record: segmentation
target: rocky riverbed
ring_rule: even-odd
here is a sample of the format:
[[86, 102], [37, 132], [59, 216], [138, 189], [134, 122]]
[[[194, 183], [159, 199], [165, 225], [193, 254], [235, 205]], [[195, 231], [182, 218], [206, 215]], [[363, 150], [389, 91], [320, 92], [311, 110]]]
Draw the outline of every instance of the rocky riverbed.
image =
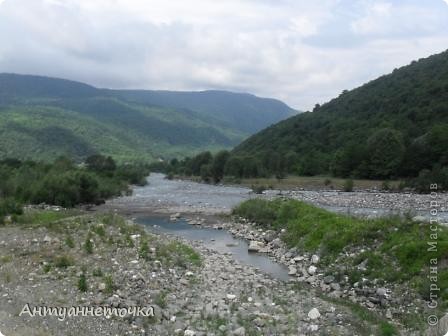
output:
[[[151, 174], [147, 186], [135, 188], [133, 195], [122, 197], [108, 201], [99, 209], [115, 210], [128, 215], [157, 212], [170, 214], [177, 213], [199, 213], [203, 215], [214, 215], [224, 213], [230, 213], [232, 208], [241, 202], [254, 197], [260, 197], [270, 199], [277, 197], [286, 197], [300, 200], [332, 211], [370, 217], [399, 213], [403, 214], [410, 213], [414, 216], [419, 215], [428, 217], [431, 199], [429, 195], [410, 193], [399, 193], [371, 191], [363, 191], [347, 192], [328, 190], [316, 190], [289, 191], [267, 190], [260, 195], [254, 194], [250, 189], [241, 187], [218, 186], [181, 180], [166, 180], [163, 174]], [[439, 214], [442, 219], [448, 219], [448, 193], [438, 193], [436, 199], [440, 204]]]
[[[231, 257], [206, 248], [199, 242], [186, 242], [162, 235], [156, 236], [144, 232], [141, 227], [116, 216], [102, 215], [83, 215], [37, 224], [10, 224], [0, 229], [0, 273], [2, 280], [0, 287], [0, 330], [5, 336], [25, 335], [211, 335], [364, 335], [375, 333], [378, 326], [355, 315], [347, 307], [322, 299], [311, 288], [276, 280], [249, 266], [240, 264]], [[32, 316], [20, 313], [28, 303], [32, 307], [103, 307], [122, 309], [137, 307], [153, 307], [155, 316], [68, 316], [62, 321], [56, 316]]]
[[[421, 314], [420, 303], [403, 288], [371, 279], [360, 279], [355, 283], [343, 276], [344, 272], [325, 268], [318, 255], [309, 255], [294, 249], [286, 249], [280, 238], [282, 232], [264, 231], [241, 219], [233, 221], [218, 214], [230, 212], [233, 206], [244, 200], [254, 196], [248, 189], [210, 186], [183, 181], [168, 181], [156, 174], [150, 177], [150, 186], [135, 189], [134, 195], [113, 200], [96, 209], [97, 215], [89, 214], [44, 222], [32, 221], [27, 225], [11, 223], [0, 229], [0, 331], [7, 335], [273, 335], [385, 335], [389, 327], [386, 320], [394, 324], [407, 335], [420, 335], [422, 332], [411, 332], [396, 318], [405, 313]], [[130, 218], [160, 212], [170, 216], [173, 221], [181, 217], [186, 218], [191, 225], [227, 230], [236, 237], [247, 240], [251, 251], [262, 254], [288, 267], [291, 281], [280, 281], [247, 264], [238, 263], [233, 255], [209, 247], [202, 241], [188, 240], [161, 233], [156, 234], [144, 232], [143, 227], [114, 215], [102, 215], [102, 213], [122, 213]], [[35, 306], [71, 306], [119, 308], [154, 307], [154, 317], [141, 316], [67, 317], [63, 322], [54, 317], [18, 316], [26, 303]], [[396, 202], [391, 195], [376, 197], [370, 198], [366, 207], [391, 207], [391, 203], [379, 200], [388, 197]], [[309, 202], [333, 206], [330, 194], [321, 193]], [[417, 203], [410, 198], [402, 204], [424, 210], [425, 201], [422, 196]], [[339, 204], [350, 204], [360, 198], [344, 193]], [[286, 197], [303, 198], [301, 192], [292, 192]], [[278, 197], [277, 193], [269, 192], [261, 197]], [[63, 213], [63, 209], [49, 208], [50, 212]]]

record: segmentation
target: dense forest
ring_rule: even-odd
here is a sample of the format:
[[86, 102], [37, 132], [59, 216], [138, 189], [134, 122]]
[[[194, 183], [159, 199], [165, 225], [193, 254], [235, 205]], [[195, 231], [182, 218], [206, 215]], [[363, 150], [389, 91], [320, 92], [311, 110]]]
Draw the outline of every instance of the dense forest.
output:
[[[231, 152], [220, 152], [214, 157], [208, 152], [180, 161], [175, 160], [165, 165], [165, 170], [191, 175], [198, 175], [218, 181], [225, 175], [237, 177], [255, 177], [276, 176], [281, 178], [288, 174], [311, 176], [316, 175], [329, 175], [348, 178], [389, 179], [412, 179], [411, 185], [423, 190], [431, 183], [439, 182], [447, 189], [448, 182], [448, 51], [413, 63], [351, 91], [345, 91], [337, 98], [321, 106], [317, 105], [312, 112], [303, 113], [283, 121], [260, 132], [238, 146]], [[223, 167], [216, 168], [224, 161]]]
[[96, 88], [85, 84], [61, 79], [0, 73], [0, 159], [12, 157], [18, 158], [50, 161], [62, 155], [68, 156], [80, 161], [93, 154], [100, 153], [111, 156], [121, 162], [132, 160], [151, 161], [162, 157], [167, 158], [184, 155], [191, 155], [204, 150], [215, 150], [230, 148], [257, 131], [292, 115], [296, 112], [280, 101], [256, 97], [252, 95], [218, 91], [190, 92], [109, 90]]
[[255, 158], [267, 173], [282, 172], [306, 175], [326, 174], [331, 173], [337, 176], [346, 177], [379, 178], [414, 177], [434, 169], [439, 170], [448, 165], [448, 71], [448, 51], [412, 63], [351, 91], [345, 91], [337, 98], [321, 106], [317, 105], [313, 111], [295, 116], [266, 129], [250, 138], [235, 148], [231, 156], [238, 157], [250, 156]]
[[15, 159], [7, 159], [0, 161], [0, 223], [6, 214], [20, 214], [22, 210], [22, 204], [38, 204], [43, 203], [68, 207], [72, 207], [79, 204], [100, 204], [107, 198], [129, 192], [129, 184], [146, 185], [146, 177], [149, 173], [147, 166], [132, 164], [117, 165], [113, 158], [100, 155], [94, 155], [87, 158], [83, 164], [76, 164], [71, 160], [65, 157], [60, 157], [52, 163], [48, 163], [29, 161], [22, 161]]

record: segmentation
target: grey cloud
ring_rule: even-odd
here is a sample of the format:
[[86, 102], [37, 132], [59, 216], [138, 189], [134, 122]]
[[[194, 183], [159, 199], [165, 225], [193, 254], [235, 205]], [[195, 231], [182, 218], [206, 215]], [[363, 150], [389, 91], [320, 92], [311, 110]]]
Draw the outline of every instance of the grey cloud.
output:
[[[448, 44], [448, 6], [441, 1], [423, 5], [414, 0], [393, 2], [391, 9], [400, 20], [391, 20], [388, 13], [383, 15], [371, 8], [378, 1], [350, 1], [328, 0], [314, 2], [285, 0], [281, 1], [233, 0], [218, 3], [204, 0], [173, 0], [169, 2], [136, 0], [57, 1], [41, 0], [6, 0], [0, 7], [0, 71], [37, 74], [69, 78], [104, 87], [186, 90], [227, 89], [280, 98], [297, 108], [308, 109], [337, 95], [344, 89], [350, 89], [412, 60], [443, 50]], [[423, 13], [418, 19], [414, 14], [419, 8]], [[411, 26], [417, 19], [425, 22]]]

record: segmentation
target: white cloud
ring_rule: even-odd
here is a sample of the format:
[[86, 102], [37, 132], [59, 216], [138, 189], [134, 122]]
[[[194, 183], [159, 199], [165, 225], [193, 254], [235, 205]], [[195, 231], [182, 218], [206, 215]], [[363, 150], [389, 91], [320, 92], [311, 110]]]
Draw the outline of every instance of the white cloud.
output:
[[7, 0], [0, 9], [0, 71], [38, 74], [70, 78], [105, 87], [199, 90], [211, 88], [245, 91], [280, 98], [298, 108], [310, 108], [317, 102], [321, 103], [335, 96], [344, 89], [350, 89], [412, 60], [441, 51], [448, 46], [448, 8], [440, 0], [423, 4], [416, 0], [385, 1], [361, 0], [357, 2], [342, 2], [338, 0], [324, 0], [317, 3], [301, 0], [231, 0], [218, 2], [206, 0], [94, 0]]

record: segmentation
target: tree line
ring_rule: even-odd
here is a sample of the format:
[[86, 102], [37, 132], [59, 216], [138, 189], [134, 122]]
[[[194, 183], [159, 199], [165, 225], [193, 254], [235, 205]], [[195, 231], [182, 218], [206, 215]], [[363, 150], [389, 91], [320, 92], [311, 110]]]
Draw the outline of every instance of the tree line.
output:
[[420, 192], [427, 192], [431, 183], [438, 183], [442, 189], [448, 189], [448, 124], [437, 124], [432, 127], [429, 132], [417, 138], [410, 142], [406, 142], [400, 131], [390, 128], [380, 128], [375, 132], [364, 142], [350, 142], [331, 154], [323, 153], [316, 150], [311, 150], [303, 155], [291, 150], [284, 151], [262, 150], [254, 155], [237, 152], [220, 151], [214, 155], [210, 152], [203, 152], [193, 157], [188, 157], [182, 160], [174, 159], [168, 162], [153, 164], [150, 168], [172, 175], [199, 176], [206, 182], [218, 183], [226, 176], [237, 179], [246, 178], [275, 177], [281, 179], [288, 175], [309, 176], [324, 175], [345, 178], [380, 179], [384, 180], [401, 179], [406, 181], [406, 186], [413, 188]]
[[129, 184], [145, 185], [146, 177], [149, 173], [148, 166], [143, 164], [125, 164], [117, 165], [113, 158], [100, 155], [89, 156], [82, 164], [77, 164], [67, 157], [61, 157], [50, 163], [30, 161], [23, 161], [16, 159], [7, 159], [0, 161], [0, 222], [6, 214], [20, 214], [23, 204], [38, 204], [43, 203], [67, 207], [71, 207], [81, 204], [101, 204], [106, 199], [129, 191]]

